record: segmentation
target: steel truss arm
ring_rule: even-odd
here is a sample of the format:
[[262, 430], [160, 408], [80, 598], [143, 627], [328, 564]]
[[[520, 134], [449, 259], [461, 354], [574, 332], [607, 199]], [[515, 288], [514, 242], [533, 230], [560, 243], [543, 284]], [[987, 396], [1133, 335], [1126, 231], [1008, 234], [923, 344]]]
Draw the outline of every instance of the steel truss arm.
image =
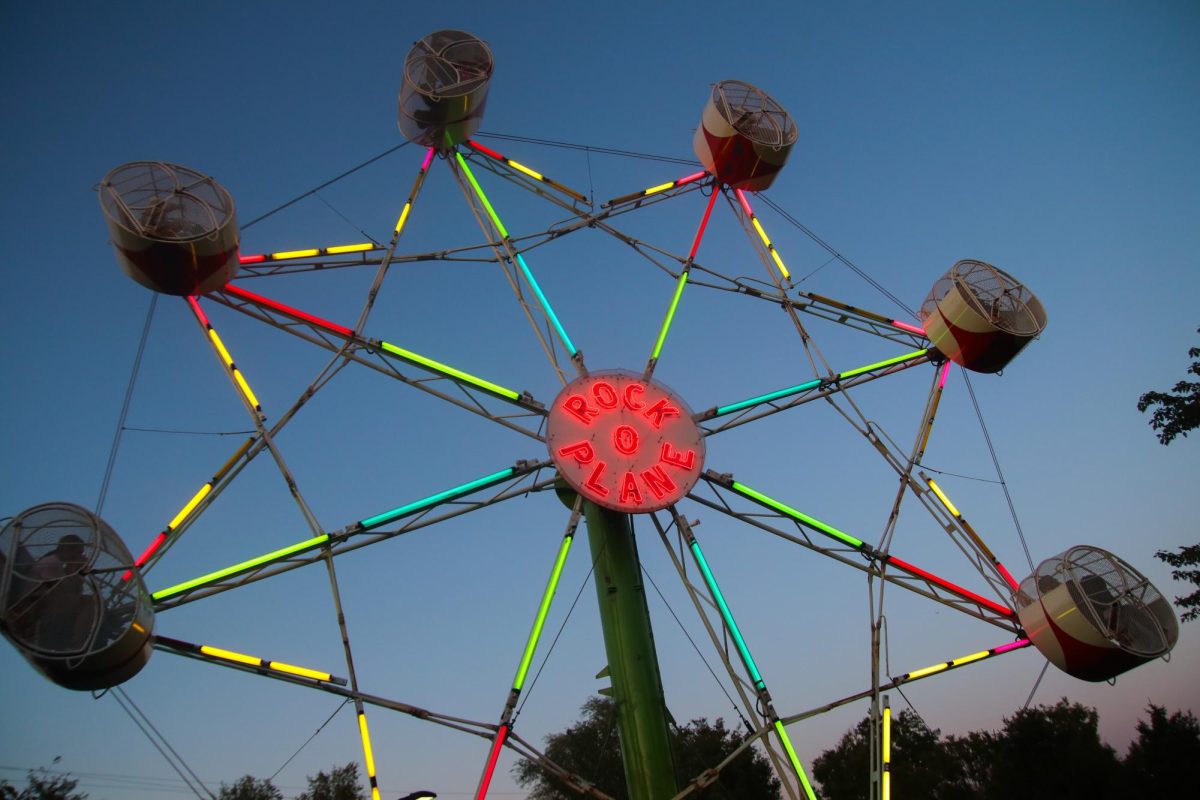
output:
[[[1018, 635], [1021, 631], [1014, 610], [969, 591], [890, 554], [877, 551], [864, 542], [737, 483], [727, 474], [721, 475], [708, 470], [703, 477], [716, 496], [715, 501], [694, 492], [688, 496], [696, 502], [857, 569]], [[765, 510], [752, 513], [735, 511], [725, 495], [739, 496], [752, 501]], [[811, 536], [814, 532], [842, 543], [841, 547], [823, 545]], [[777, 523], [785, 520], [792, 532], [768, 523], [765, 518]], [[885, 571], [880, 567], [885, 564], [891, 567]]]
[[[517, 497], [553, 486], [554, 477], [537, 481], [536, 474], [551, 463], [547, 461], [535, 462], [522, 460], [510, 468], [397, 508], [391, 511], [353, 523], [338, 531], [318, 536], [153, 593], [155, 611], [162, 611], [324, 560], [322, 548], [327, 547], [336, 556]], [[505, 487], [481, 500], [465, 501], [464, 497], [481, 489], [500, 485]], [[400, 519], [408, 520], [393, 530], [375, 530], [381, 526]], [[451, 503], [455, 507], [438, 515], [431, 514], [432, 510]], [[521, 486], [522, 480], [532, 474], [535, 478], [529, 485]]]
[[[527, 392], [519, 393], [411, 352], [381, 340], [364, 338], [351, 330], [231, 285], [221, 292], [210, 295], [213, 300], [285, 332], [382, 373], [411, 386], [539, 441], [544, 439], [537, 431], [546, 412], [544, 406]], [[502, 415], [490, 411], [482, 402], [483, 398], [499, 400], [522, 409], [526, 413]], [[465, 399], [443, 392], [431, 384], [441, 381], [452, 383], [465, 395]], [[400, 370], [397, 363], [415, 366], [427, 372], [431, 377], [411, 377]], [[518, 418], [532, 419], [538, 423], [534, 431], [511, 421]]]

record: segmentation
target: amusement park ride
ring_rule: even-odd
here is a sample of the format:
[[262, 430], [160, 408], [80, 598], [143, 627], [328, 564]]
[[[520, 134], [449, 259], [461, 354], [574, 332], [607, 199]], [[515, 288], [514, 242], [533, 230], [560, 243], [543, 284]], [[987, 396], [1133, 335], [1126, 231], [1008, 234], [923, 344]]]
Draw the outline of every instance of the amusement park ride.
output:
[[[1032, 645], [1068, 675], [1101, 682], [1171, 651], [1178, 625], [1169, 604], [1141, 573], [1105, 550], [1081, 545], [1044, 561], [1023, 581], [1013, 577], [922, 464], [950, 369], [999, 373], [1042, 331], [1047, 317], [1038, 299], [1009, 273], [978, 260], [960, 260], [936, 281], [913, 321], [902, 321], [799, 289], [754, 210], [755, 194], [772, 186], [798, 137], [796, 124], [780, 104], [752, 85], [731, 79], [714, 85], [692, 142], [702, 170], [594, 206], [585, 195], [473, 140], [484, 112], [494, 60], [486, 43], [462, 31], [443, 30], [420, 39], [406, 57], [398, 127], [424, 154], [389, 241], [243, 254], [232, 196], [215, 180], [187, 167], [159, 162], [132, 162], [113, 169], [100, 184], [100, 202], [120, 267], [130, 278], [154, 292], [183, 297], [255, 426], [251, 434], [135, 558], [115, 529], [86, 509], [63, 501], [38, 505], [4, 521], [0, 537], [0, 623], [5, 637], [48, 679], [71, 690], [104, 690], [131, 679], [156, 649], [340, 695], [354, 702], [373, 799], [380, 798], [364, 706], [386, 708], [482, 737], [477, 798], [486, 798], [500, 752], [509, 747], [585, 797], [608, 796], [551, 760], [514, 730], [515, 713], [580, 522], [585, 521], [629, 796], [637, 800], [683, 797], [712, 782], [736, 755], [678, 783], [668, 740], [668, 719], [633, 527], [635, 518], [660, 537], [730, 679], [752, 730], [739, 751], [758, 746], [770, 760], [788, 797], [815, 799], [803, 756], [792, 746], [788, 726], [846, 703], [870, 700], [873, 722], [872, 796], [890, 797], [889, 689]], [[566, 505], [564, 532], [512, 682], [489, 722], [452, 717], [360, 690], [345, 625], [339, 614], [348, 677], [161, 635], [158, 617], [173, 608], [309, 565], [325, 564], [338, 611], [342, 611], [334, 565], [340, 555], [501, 503], [521, 502], [550, 493]], [[873, 601], [871, 688], [801, 713], [778, 707], [718, 581], [722, 564], [709, 562], [685, 509], [767, 533], [1003, 631], [1001, 644], [889, 678], [879, 670], [883, 592]], [[343, 365], [370, 369], [545, 446], [544, 454], [330, 530], [312, 513], [276, 442], [279, 433]], [[491, 266], [504, 274], [561, 388], [555, 397], [534, 397], [364, 332], [378, 293], [394, 265], [423, 261], [398, 249], [416, 201], [435, 161], [441, 161], [478, 222]], [[874, 545], [802, 510], [799, 499], [771, 497], [707, 460], [707, 438], [815, 402], [832, 404], [895, 474], [895, 498], [879, 539]], [[611, 236], [670, 273], [675, 285], [661, 297], [666, 310], [645, 362], [601, 369], [586, 362], [538, 279], [529, 251], [559, 236]], [[702, 285], [783, 308], [797, 339], [796, 380], [790, 385], [698, 410], [654, 377], [688, 285]], [[272, 459], [311, 530], [305, 539], [171, 586], [147, 590], [147, 574], [201, 518], [252, 459]], [[271, 421], [209, 316], [213, 310], [238, 313], [332, 353], [330, 363], [292, 407]], [[376, 270], [357, 321], [341, 324], [271, 297], [270, 278], [344, 267]], [[851, 390], [913, 369], [929, 373], [929, 390], [910, 451], [904, 452], [858, 409]], [[890, 545], [903, 502], [920, 506], [972, 569], [978, 592], [908, 561]], [[686, 254], [650, 245], [617, 228], [622, 216], [692, 195], [707, 200]], [[769, 281], [729, 277], [698, 256], [719, 199], [745, 233]], [[511, 234], [484, 184], [503, 179], [567, 214], [568, 221], [544, 232]], [[822, 325], [883, 341], [895, 354], [874, 363], [829, 366], [815, 341]], [[244, 288], [251, 277], [266, 288]]]

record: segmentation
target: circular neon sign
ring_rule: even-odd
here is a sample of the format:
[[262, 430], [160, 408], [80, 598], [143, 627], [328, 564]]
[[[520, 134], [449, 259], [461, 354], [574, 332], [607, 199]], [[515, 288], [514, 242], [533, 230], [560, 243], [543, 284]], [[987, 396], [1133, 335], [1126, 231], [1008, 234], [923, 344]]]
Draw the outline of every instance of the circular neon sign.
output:
[[563, 479], [584, 498], [606, 508], [627, 513], [644, 513], [663, 509], [681, 499], [694, 486], [704, 466], [704, 440], [689, 408], [677, 395], [663, 385], [622, 370], [580, 376], [565, 387], [555, 399], [548, 415], [547, 440], [550, 456]]

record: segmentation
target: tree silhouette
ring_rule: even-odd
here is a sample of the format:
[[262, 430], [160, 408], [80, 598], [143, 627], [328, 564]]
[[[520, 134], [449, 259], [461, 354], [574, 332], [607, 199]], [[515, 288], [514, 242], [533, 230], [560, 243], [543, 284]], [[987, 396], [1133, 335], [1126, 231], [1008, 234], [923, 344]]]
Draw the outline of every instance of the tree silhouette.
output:
[[1186, 796], [1185, 787], [1195, 784], [1195, 769], [1200, 760], [1200, 724], [1192, 713], [1176, 711], [1168, 716], [1166, 709], [1151, 703], [1148, 707], [1149, 722], [1139, 721], [1137, 725], [1138, 737], [1131, 745], [1124, 762], [1129, 779], [1132, 798], [1163, 798]]
[[[1137, 406], [1139, 411], [1144, 412], [1153, 406], [1159, 406], [1154, 411], [1150, 420], [1151, 427], [1158, 431], [1157, 435], [1162, 445], [1167, 445], [1179, 435], [1186, 437], [1188, 432], [1200, 426], [1200, 382], [1181, 380], [1168, 392], [1149, 391], [1140, 396]], [[1200, 360], [1194, 361], [1187, 370], [1190, 375], [1200, 376]], [[1200, 359], [1200, 347], [1193, 347], [1188, 350], [1189, 358]]]
[[308, 789], [297, 796], [296, 800], [366, 800], [366, 793], [359, 783], [358, 766], [354, 761], [343, 766], [332, 768], [329, 773], [319, 772], [316, 777], [308, 776]]
[[[562, 732], [547, 736], [545, 752], [548, 758], [617, 800], [628, 799], [616, 725], [616, 708], [613, 699], [592, 696], [581, 707], [582, 718]], [[669, 732], [680, 786], [723, 760], [741, 744], [742, 739], [737, 732], [727, 729], [722, 718], [711, 724], [705, 719], [696, 719]], [[780, 786], [763, 754], [751, 746], [718, 773], [712, 783], [688, 796], [699, 800], [780, 800]], [[574, 800], [578, 796], [532, 762], [522, 759], [513, 768], [517, 782], [528, 791], [528, 800]]]
[[87, 793], [74, 791], [79, 782], [68, 775], [52, 775], [42, 767], [36, 770], [29, 770], [27, 774], [27, 786], [19, 791], [6, 781], [0, 781], [0, 800], [87, 800]]
[[257, 779], [249, 775], [245, 775], [229, 786], [222, 783], [218, 795], [218, 800], [283, 800], [283, 796], [280, 790], [268, 779]]

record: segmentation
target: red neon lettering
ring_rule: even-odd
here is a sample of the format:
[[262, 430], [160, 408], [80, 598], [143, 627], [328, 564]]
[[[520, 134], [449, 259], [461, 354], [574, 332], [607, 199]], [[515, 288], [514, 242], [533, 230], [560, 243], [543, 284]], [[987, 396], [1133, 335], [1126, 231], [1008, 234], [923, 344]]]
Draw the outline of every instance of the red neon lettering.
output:
[[676, 451], [669, 442], [664, 442], [660, 454], [660, 461], [680, 468], [686, 470], [692, 469], [695, 461], [695, 451], [690, 449], [681, 453]]
[[598, 381], [593, 385], [592, 390], [593, 397], [597, 405], [604, 409], [615, 409], [619, 401], [619, 397], [615, 389], [610, 383], [603, 381]]
[[661, 465], [654, 465], [656, 466], [642, 472], [641, 476], [646, 485], [656, 498], [660, 499], [667, 495], [667, 493], [675, 491], [677, 487], [670, 477], [663, 469]]
[[641, 493], [637, 486], [634, 474], [630, 471], [626, 471], [622, 479], [622, 485], [619, 497], [620, 504], [632, 503], [640, 505], [643, 501]]
[[585, 424], [590, 424], [593, 419], [598, 416], [599, 412], [589, 407], [583, 397], [578, 395], [571, 395], [563, 402], [563, 408]]
[[613, 437], [614, 446], [621, 453], [627, 455], [632, 455], [637, 452], [639, 445], [639, 438], [635, 429], [627, 425], [621, 425], [615, 429]]
[[585, 483], [585, 488], [589, 489], [596, 493], [599, 497], [605, 497], [610, 493], [608, 488], [604, 486], [599, 482], [601, 477], [607, 466], [606, 462], [599, 460], [591, 475]]
[[590, 443], [586, 441], [582, 441], [559, 449], [558, 453], [560, 457], [567, 458], [574, 458], [578, 464], [583, 465], [591, 462], [595, 455], [594, 449]]
[[680, 416], [680, 410], [673, 406], [669, 405], [669, 399], [664, 397], [657, 402], [651, 407], [645, 411], [644, 416], [649, 419], [656, 429], [660, 427], [665, 417], [676, 417]]
[[631, 410], [637, 411], [645, 407], [644, 403], [633, 399], [634, 394], [640, 395], [644, 394], [644, 387], [636, 383], [632, 383], [627, 385], [624, 391], [624, 405]]

